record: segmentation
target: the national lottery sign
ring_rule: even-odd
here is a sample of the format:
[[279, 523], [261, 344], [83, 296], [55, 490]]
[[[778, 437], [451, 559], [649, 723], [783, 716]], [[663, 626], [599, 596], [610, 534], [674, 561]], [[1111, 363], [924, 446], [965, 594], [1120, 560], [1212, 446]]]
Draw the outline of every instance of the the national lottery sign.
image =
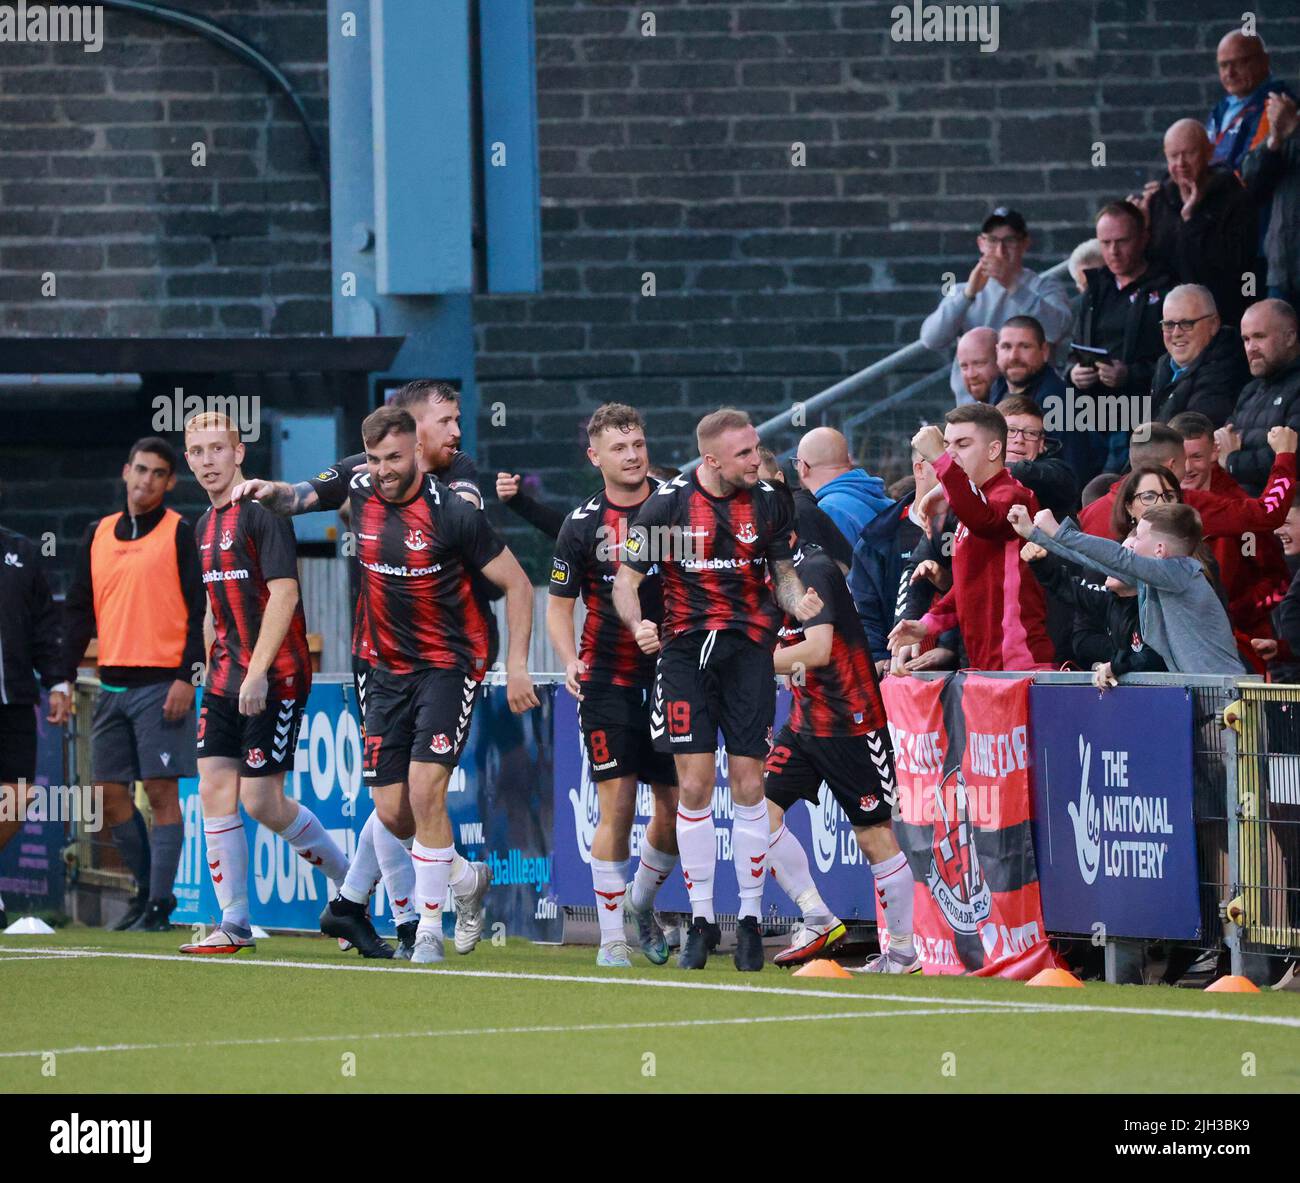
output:
[[1091, 687], [1036, 685], [1031, 690], [1035, 768], [1034, 786], [1036, 842], [1046, 921], [1052, 932], [1139, 938], [1197, 939], [1200, 935], [1196, 833], [1193, 821], [1192, 692], [1176, 687], [1119, 687], [1100, 694]]

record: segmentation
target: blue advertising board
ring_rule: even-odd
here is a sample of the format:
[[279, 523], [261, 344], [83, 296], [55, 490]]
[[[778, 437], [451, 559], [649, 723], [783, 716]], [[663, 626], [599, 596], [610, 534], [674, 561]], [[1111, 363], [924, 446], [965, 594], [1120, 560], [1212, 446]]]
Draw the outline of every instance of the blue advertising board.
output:
[[[481, 687], [469, 738], [459, 766], [453, 772], [446, 801], [457, 848], [469, 859], [491, 864], [496, 877], [486, 905], [489, 928], [501, 922], [509, 935], [541, 940], [558, 940], [562, 923], [548, 902], [550, 809], [550, 694], [539, 687], [542, 708], [521, 717], [510, 714], [502, 686]], [[350, 859], [373, 804], [361, 778], [361, 739], [352, 680], [317, 680], [313, 685], [302, 722], [292, 772], [285, 777], [285, 794], [309, 807]], [[319, 870], [298, 857], [286, 842], [267, 828], [245, 817], [250, 847], [249, 901], [253, 922], [267, 929], [317, 931], [319, 914], [335, 890]], [[213, 924], [221, 915], [204, 859], [201, 805], [196, 778], [179, 782], [186, 839], [175, 890], [179, 904], [171, 919], [178, 924]], [[392, 932], [391, 909], [381, 881], [371, 902], [379, 931]], [[449, 895], [448, 912], [455, 912]]]
[[[576, 701], [562, 688], [557, 688], [554, 711], [554, 857], [553, 898], [559, 906], [594, 906], [590, 867], [591, 847], [598, 818], [598, 797], [579, 729]], [[875, 921], [873, 879], [846, 817], [824, 785], [818, 803], [802, 802], [786, 814], [786, 823], [808, 853], [812, 877], [827, 904], [842, 918]], [[715, 877], [715, 909], [722, 914], [736, 914], [739, 902], [737, 884], [730, 867], [732, 806], [727, 753], [720, 746], [716, 755], [716, 781], [714, 797], [718, 867]], [[650, 818], [653, 798], [648, 785], [638, 785], [630, 855], [636, 860]], [[682, 876], [672, 875], [659, 891], [656, 906], [661, 911], [690, 913], [690, 906]], [[769, 875], [764, 897], [764, 914], [785, 917], [798, 916], [798, 910]], [[789, 712], [790, 696], [784, 688], [779, 692], [775, 726], [780, 727]]]
[[1196, 835], [1193, 823], [1192, 693], [1183, 688], [1119, 687], [1102, 694], [1090, 686], [1033, 685], [1030, 694], [1033, 761], [1034, 833], [1045, 925], [1050, 932], [1092, 934], [1100, 923], [1111, 937], [1194, 939], [1200, 935]]

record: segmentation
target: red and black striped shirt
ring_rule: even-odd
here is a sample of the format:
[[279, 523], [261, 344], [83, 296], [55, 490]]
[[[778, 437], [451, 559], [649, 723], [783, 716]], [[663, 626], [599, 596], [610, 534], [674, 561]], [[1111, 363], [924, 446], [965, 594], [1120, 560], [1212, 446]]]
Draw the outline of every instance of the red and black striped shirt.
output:
[[354, 629], [353, 654], [364, 662], [398, 675], [426, 668], [456, 668], [479, 680], [486, 671], [489, 635], [486, 610], [473, 594], [471, 577], [506, 549], [483, 515], [432, 475], [422, 475], [417, 491], [407, 502], [388, 502], [374, 490], [369, 473], [357, 473], [348, 482], [352, 521], [362, 578]]
[[768, 563], [791, 558], [789, 538], [795, 527], [792, 507], [765, 480], [750, 489], [734, 491], [725, 497], [715, 497], [700, 486], [695, 472], [667, 482], [645, 502], [635, 519], [625, 547], [626, 563], [646, 575], [657, 564], [662, 576], [664, 608], [663, 635], [665, 643], [689, 632], [705, 630], [737, 630], [758, 644], [773, 648], [781, 612], [775, 608], [767, 581]]
[[[209, 656], [205, 686], [207, 693], [229, 697], [237, 696], [256, 645], [269, 595], [268, 580], [298, 578], [296, 539], [291, 523], [250, 500], [208, 509], [200, 518], [195, 531], [203, 579], [212, 612], [214, 640]], [[300, 598], [283, 641], [267, 672], [269, 697], [282, 699], [306, 697], [311, 684], [311, 668], [304, 614]]]
[[792, 704], [788, 722], [794, 733], [822, 737], [859, 736], [886, 726], [885, 710], [867, 638], [845, 579], [837, 564], [819, 548], [803, 548], [795, 556], [794, 563], [805, 587], [815, 588], [824, 605], [822, 612], [805, 623], [787, 615], [780, 631], [780, 645], [786, 647], [804, 641], [806, 628], [829, 623], [834, 631], [829, 664], [803, 671], [802, 678], [791, 678]]
[[[624, 506], [611, 501], [603, 489], [566, 516], [558, 535], [551, 573], [550, 594], [564, 598], [582, 597], [587, 611], [578, 652], [587, 670], [579, 681], [631, 687], [648, 687], [654, 679], [655, 656], [643, 653], [613, 607], [612, 589], [630, 524], [646, 500]], [[651, 567], [639, 589], [642, 618], [657, 623], [662, 619], [662, 592], [657, 568]], [[650, 497], [658, 483], [653, 481]]]

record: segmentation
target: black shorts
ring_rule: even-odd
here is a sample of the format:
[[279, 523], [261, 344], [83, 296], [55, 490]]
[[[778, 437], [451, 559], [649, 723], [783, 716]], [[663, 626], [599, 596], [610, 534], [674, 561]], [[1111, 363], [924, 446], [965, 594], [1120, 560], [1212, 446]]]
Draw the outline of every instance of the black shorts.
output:
[[427, 669], [399, 675], [372, 666], [363, 686], [358, 686], [363, 725], [363, 779], [373, 785], [382, 786], [406, 782], [411, 762], [432, 763], [456, 766], [468, 738], [473, 710], [478, 695], [479, 681], [457, 669]]
[[265, 708], [257, 715], [245, 716], [239, 712], [238, 698], [204, 693], [197, 726], [197, 754], [200, 759], [217, 757], [241, 760], [240, 776], [250, 778], [271, 776], [292, 771], [300, 726], [306, 703], [305, 698], [269, 699]]
[[764, 759], [769, 749], [776, 702], [776, 690], [772, 652], [736, 630], [714, 630], [689, 633], [674, 639], [663, 649], [658, 660], [651, 714], [651, 732], [656, 751], [678, 753], [703, 753], [716, 751], [718, 730], [722, 732], [726, 751], [732, 755]]
[[21, 779], [30, 784], [34, 781], [37, 761], [37, 732], [36, 709], [32, 704], [0, 705], [0, 783], [15, 785]]
[[597, 783], [634, 774], [639, 781], [650, 784], [677, 785], [675, 764], [669, 754], [655, 750], [650, 737], [650, 693], [648, 689], [602, 684], [583, 683], [583, 698], [578, 707], [579, 720], [590, 768], [591, 780]]
[[820, 737], [794, 733], [787, 724], [777, 736], [765, 765], [765, 796], [786, 811], [799, 799], [817, 803], [822, 782], [826, 783], [853, 827], [864, 827], [890, 821], [896, 796], [892, 745], [886, 728], [858, 736]]

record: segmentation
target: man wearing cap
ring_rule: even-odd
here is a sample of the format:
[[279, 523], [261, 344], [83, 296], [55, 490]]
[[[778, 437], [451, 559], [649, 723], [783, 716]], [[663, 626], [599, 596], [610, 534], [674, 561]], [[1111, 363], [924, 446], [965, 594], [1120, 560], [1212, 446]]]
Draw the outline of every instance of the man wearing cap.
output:
[[[986, 326], [997, 330], [1013, 315], [1032, 315], [1043, 327], [1052, 349], [1068, 335], [1074, 318], [1066, 293], [1062, 288], [1022, 265], [1031, 240], [1025, 219], [1018, 211], [999, 206], [986, 218], [977, 239], [980, 258], [964, 284], [956, 284], [923, 323], [919, 338], [929, 349], [946, 350], [973, 327]], [[959, 365], [954, 359], [950, 383], [958, 404], [975, 401], [964, 385]]]

